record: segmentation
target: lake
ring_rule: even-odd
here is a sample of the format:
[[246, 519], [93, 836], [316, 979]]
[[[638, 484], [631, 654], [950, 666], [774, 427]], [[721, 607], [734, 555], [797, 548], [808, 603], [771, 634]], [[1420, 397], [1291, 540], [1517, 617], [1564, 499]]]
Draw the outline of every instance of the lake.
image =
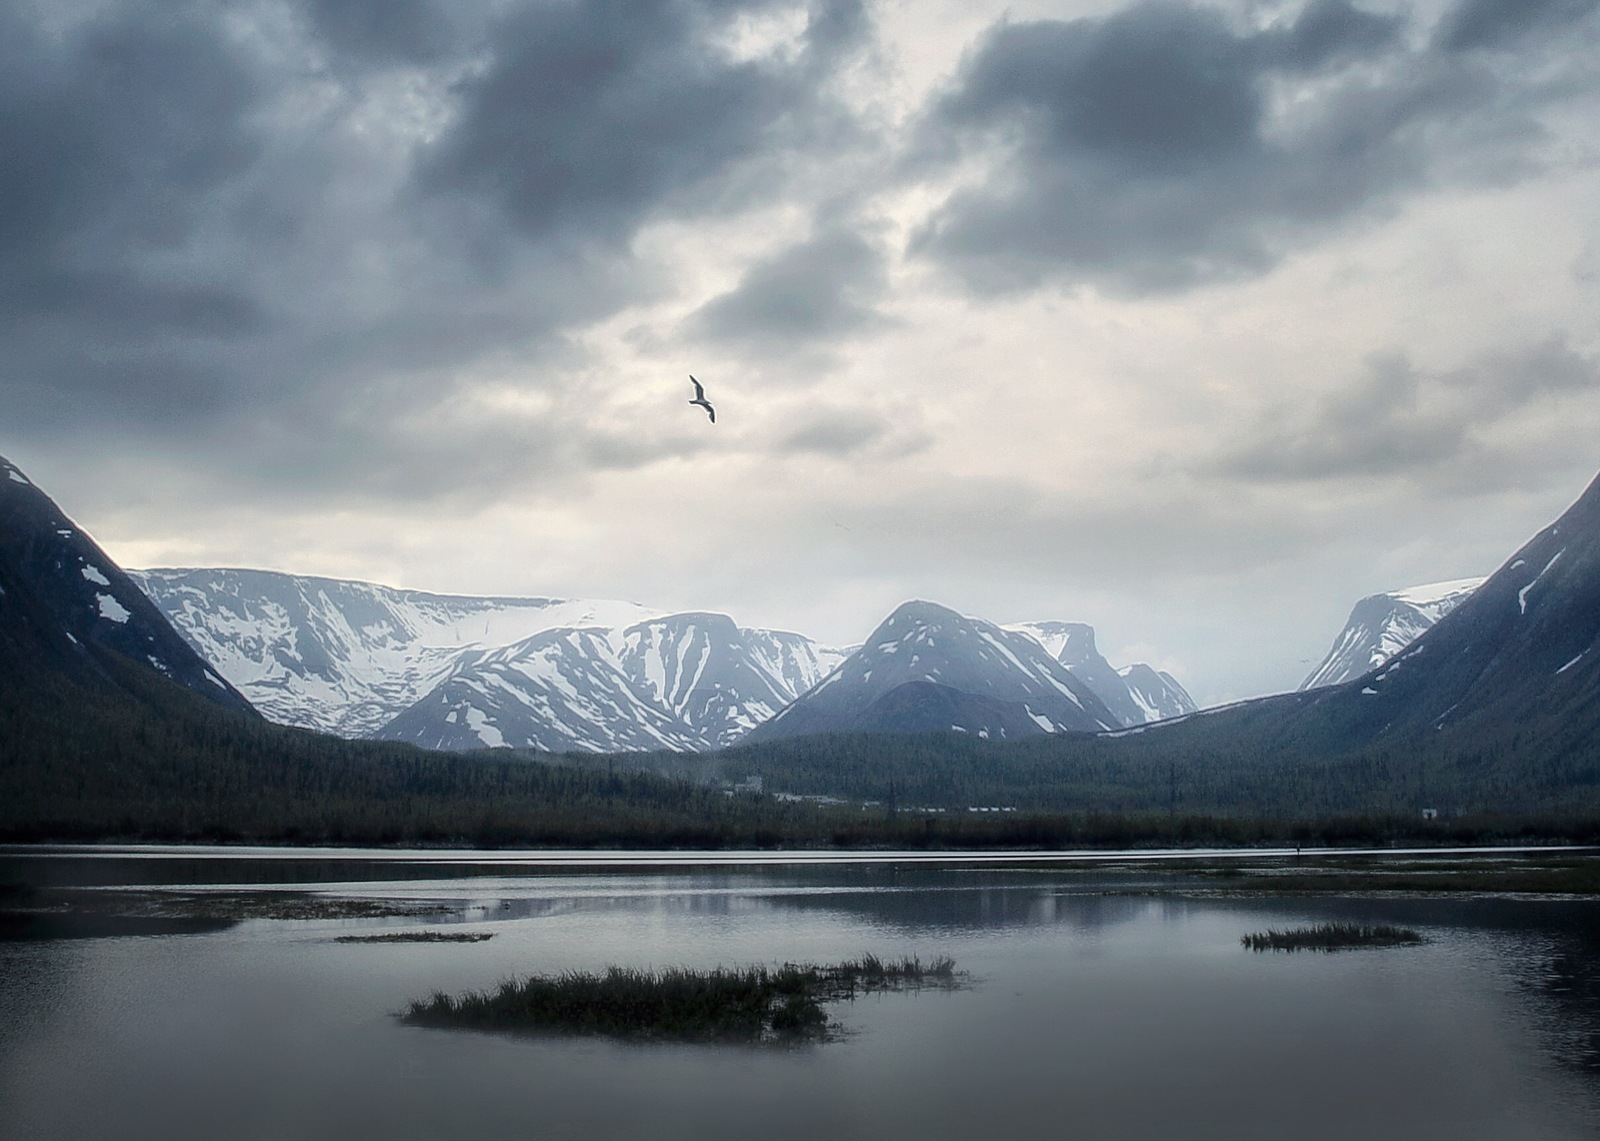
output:
[[[152, 847], [0, 851], [0, 882], [23, 916], [0, 930], [0, 1136], [6, 1139], [611, 1138], [1134, 1138], [1590, 1138], [1600, 1135], [1600, 902], [1590, 897], [1249, 895], [1192, 860], [1141, 853], [1032, 857], [475, 853]], [[446, 1031], [402, 1025], [394, 1012], [430, 992], [490, 988], [508, 976], [576, 969], [832, 962], [865, 954], [952, 956], [971, 982], [958, 990], [872, 995], [835, 1007], [841, 1040], [792, 1048], [666, 1045]], [[1254, 953], [1240, 946], [1244, 933], [1332, 921], [1400, 923], [1426, 936], [1423, 946], [1324, 953]], [[143, 900], [139, 915], [81, 922], [46, 908], [61, 898]], [[339, 943], [339, 935], [425, 931], [493, 934], [475, 943]], [[312, 918], [233, 918], [229, 908], [309, 892]], [[174, 919], [169, 897], [195, 913]]]

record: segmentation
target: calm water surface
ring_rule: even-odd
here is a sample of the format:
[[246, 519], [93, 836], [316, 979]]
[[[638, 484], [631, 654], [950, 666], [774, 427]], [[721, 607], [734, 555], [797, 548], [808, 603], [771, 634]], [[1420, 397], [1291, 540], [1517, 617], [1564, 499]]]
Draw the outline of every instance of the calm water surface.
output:
[[[383, 854], [152, 849], [114, 853], [0, 854], [0, 884], [307, 889], [332, 896], [443, 902], [450, 912], [430, 919], [249, 920], [198, 933], [0, 941], [0, 1138], [650, 1138], [1231, 1138], [1592, 1138], [1600, 1135], [1600, 904], [1593, 900], [1302, 898], [1137, 895], [1159, 881], [1138, 864], [927, 862], [674, 862], [666, 857], [576, 862], [445, 853]], [[392, 1014], [414, 996], [492, 986], [511, 975], [579, 968], [831, 961], [863, 954], [952, 955], [976, 980], [967, 990], [872, 996], [834, 1009], [849, 1034], [840, 1042], [789, 1050], [623, 1044], [426, 1030], [401, 1025]], [[1244, 932], [1330, 920], [1402, 922], [1429, 937], [1424, 947], [1325, 954], [1252, 954], [1239, 946]], [[337, 944], [336, 935], [431, 928], [494, 933], [477, 944]]]

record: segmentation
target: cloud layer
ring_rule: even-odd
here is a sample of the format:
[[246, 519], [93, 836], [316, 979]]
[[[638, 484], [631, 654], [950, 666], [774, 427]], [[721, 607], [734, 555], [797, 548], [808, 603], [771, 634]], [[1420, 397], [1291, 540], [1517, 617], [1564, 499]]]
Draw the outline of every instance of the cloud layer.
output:
[[[1166, 643], [1200, 693], [1223, 698], [1288, 684], [1357, 592], [1467, 574], [1542, 521], [1595, 465], [1600, 297], [1600, 0], [1032, 0], [951, 10], [839, 0], [111, 0], [0, 6], [0, 445], [131, 561], [261, 563], [446, 589], [629, 595], [853, 637], [907, 595], [932, 596], [1000, 620], [1057, 617], [1100, 622], [1103, 645]], [[1222, 637], [1272, 591], [1282, 646]], [[706, 379], [720, 414], [714, 430], [686, 404], [688, 372]]]
[[[946, 263], [980, 291], [1030, 288], [1046, 281], [1087, 282], [1130, 291], [1177, 289], [1267, 271], [1290, 251], [1323, 238], [1332, 227], [1391, 214], [1404, 196], [1446, 183], [1492, 179], [1537, 162], [1543, 134], [1535, 114], [1541, 98], [1557, 98], [1550, 76], [1529, 76], [1526, 58], [1496, 52], [1527, 37], [1575, 34], [1595, 6], [1587, 3], [1509, 4], [1463, 3], [1419, 46], [1402, 16], [1359, 9], [1348, 0], [1318, 0], [1263, 27], [1243, 26], [1215, 7], [1147, 0], [1103, 17], [1002, 23], [991, 30], [966, 61], [954, 85], [930, 111], [929, 147], [947, 146], [950, 139], [995, 155], [983, 176], [948, 199], [920, 231], [914, 248]], [[1576, 56], [1556, 66], [1591, 84], [1590, 67]]]

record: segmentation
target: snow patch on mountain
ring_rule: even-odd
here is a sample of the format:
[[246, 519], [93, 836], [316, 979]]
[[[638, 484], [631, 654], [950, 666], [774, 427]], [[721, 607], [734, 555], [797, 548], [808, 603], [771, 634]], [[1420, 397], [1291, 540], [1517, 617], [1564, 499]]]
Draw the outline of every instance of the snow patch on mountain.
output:
[[[1187, 715], [1197, 711], [1196, 704], [1181, 684], [1169, 672], [1157, 670], [1145, 663], [1136, 663], [1117, 672], [1142, 715], [1141, 721], [1145, 724]], [[1136, 721], [1129, 724], [1140, 724]]]

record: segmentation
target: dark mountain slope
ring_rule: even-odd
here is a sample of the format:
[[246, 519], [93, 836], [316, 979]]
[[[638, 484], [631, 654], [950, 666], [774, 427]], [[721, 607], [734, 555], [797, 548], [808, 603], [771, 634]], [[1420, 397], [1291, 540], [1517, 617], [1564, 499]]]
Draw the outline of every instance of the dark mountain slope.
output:
[[1600, 482], [1598, 478], [1560, 519], [1537, 534], [1467, 599], [1386, 664], [1354, 681], [1314, 693], [1304, 716], [1321, 720], [1344, 736], [1346, 744], [1412, 740], [1466, 749], [1513, 738], [1537, 739], [1545, 750], [1600, 752], [1600, 652]]
[[951, 731], [971, 735], [980, 739], [1007, 740], [1042, 734], [1043, 730], [1033, 718], [1026, 703], [1004, 701], [929, 681], [911, 681], [899, 685], [880, 696], [863, 710], [840, 721], [842, 730], [882, 733], [915, 733], [935, 731]]
[[[401, 744], [347, 740], [275, 724], [216, 704], [120, 657], [109, 657], [104, 672], [81, 683], [56, 672], [0, 689], [0, 838], [7, 841], [118, 838], [352, 843], [597, 844], [704, 845], [770, 843], [808, 814], [805, 806], [738, 802], [713, 789], [647, 776], [553, 766], [520, 759], [487, 759], [432, 752]], [[0, 647], [0, 672], [14, 664]]]
[[60, 673], [75, 679], [95, 678], [102, 685], [119, 685], [122, 672], [108, 669], [109, 654], [157, 672], [214, 703], [243, 713], [254, 713], [249, 703], [188, 646], [133, 581], [40, 490], [11, 463], [0, 457], [0, 640], [4, 640], [11, 670], [23, 675]]

